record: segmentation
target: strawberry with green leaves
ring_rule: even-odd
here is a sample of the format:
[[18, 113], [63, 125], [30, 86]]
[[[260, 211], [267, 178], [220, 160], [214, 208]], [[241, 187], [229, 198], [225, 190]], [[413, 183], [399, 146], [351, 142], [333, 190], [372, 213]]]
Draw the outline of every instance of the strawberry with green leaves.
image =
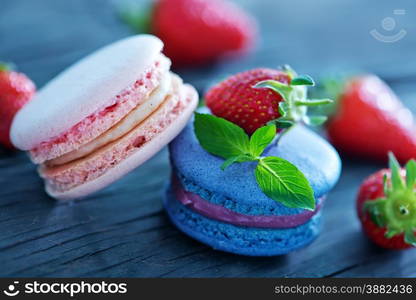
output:
[[404, 249], [416, 246], [416, 193], [415, 189], [416, 179], [416, 160], [410, 160], [406, 165], [405, 169], [402, 169], [393, 154], [389, 152], [389, 169], [383, 169], [368, 177], [362, 184], [359, 191], [357, 199], [357, 212], [364, 231], [370, 239], [378, 245], [384, 248], [395, 249]]
[[10, 65], [0, 63], [0, 144], [9, 149], [15, 149], [10, 140], [10, 128], [14, 117], [19, 110], [32, 98], [36, 91], [36, 88], [34, 84], [25, 74], [16, 72], [12, 70]]
[[[206, 94], [206, 104], [214, 115], [196, 113], [194, 124], [195, 134], [201, 146], [208, 152], [224, 159], [221, 170], [235, 163], [256, 162], [254, 173], [258, 186], [268, 197], [283, 204], [288, 207], [315, 210], [314, 192], [304, 174], [294, 165], [285, 159], [278, 157], [262, 155], [266, 147], [274, 141], [276, 146], [278, 140], [287, 130], [297, 123], [319, 123], [326, 121], [324, 117], [317, 116], [313, 117], [307, 115], [307, 107], [331, 103], [330, 99], [312, 100], [306, 98], [306, 87], [314, 85], [313, 81], [308, 75], [298, 76], [290, 67], [286, 67], [282, 70], [262, 69], [252, 70], [235, 75], [214, 87]], [[280, 131], [276, 139], [278, 128], [285, 128], [285, 131]]]

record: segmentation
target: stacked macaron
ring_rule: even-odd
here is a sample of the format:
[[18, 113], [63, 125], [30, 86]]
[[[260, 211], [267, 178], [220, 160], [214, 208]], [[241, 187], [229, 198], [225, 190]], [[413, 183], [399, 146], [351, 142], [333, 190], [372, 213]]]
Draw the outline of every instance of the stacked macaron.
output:
[[[164, 201], [167, 212], [174, 224], [186, 234], [216, 249], [238, 254], [256, 256], [267, 256], [284, 254], [309, 244], [319, 233], [322, 206], [327, 194], [339, 178], [341, 166], [340, 158], [332, 146], [318, 135], [300, 123], [318, 123], [326, 118], [322, 116], [308, 116], [306, 107], [331, 103], [329, 99], [307, 99], [306, 86], [315, 84], [308, 75], [299, 76], [291, 69], [287, 67], [281, 70], [265, 69], [254, 69], [234, 75], [210, 89], [205, 97], [208, 108], [200, 109], [193, 120], [169, 146], [172, 169], [172, 177]], [[282, 132], [277, 126], [285, 128]]]
[[185, 126], [197, 104], [198, 97], [194, 87], [182, 83], [181, 79], [170, 71], [170, 60], [161, 53], [163, 43], [152, 35], [138, 35], [118, 41], [97, 51], [78, 62], [59, 75], [44, 87], [31, 102], [18, 113], [12, 126], [11, 135], [12, 141], [17, 148], [28, 151], [33, 162], [40, 165], [39, 172], [46, 182], [46, 190], [52, 197], [63, 200], [83, 197], [104, 187], [131, 171], [148, 159], [174, 138]]
[[238, 254], [258, 256], [264, 256], [284, 254], [306, 245], [315, 239], [319, 232], [322, 205], [326, 195], [338, 179], [340, 171], [340, 160], [335, 150], [324, 140], [311, 130], [299, 125], [283, 136], [278, 146], [271, 146], [265, 150], [265, 154], [285, 158], [296, 166], [303, 172], [313, 188], [317, 207], [312, 211], [296, 208], [289, 208], [267, 197], [258, 187], [254, 179], [254, 163], [235, 164], [222, 171], [220, 167], [223, 162], [221, 158], [208, 153], [200, 146], [194, 132], [192, 123], [170, 144], [170, 152], [173, 171], [172, 180], [165, 199], [165, 207], [174, 224], [181, 230], [192, 237], [217, 249]]

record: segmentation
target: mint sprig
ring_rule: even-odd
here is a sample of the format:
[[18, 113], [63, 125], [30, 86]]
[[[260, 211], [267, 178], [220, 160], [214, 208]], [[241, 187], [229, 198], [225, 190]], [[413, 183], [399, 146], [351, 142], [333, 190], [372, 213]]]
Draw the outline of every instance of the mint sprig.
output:
[[212, 154], [219, 156], [226, 159], [244, 154], [249, 153], [250, 145], [249, 138], [242, 128], [226, 120], [212, 115], [195, 113], [195, 133], [200, 143], [204, 148], [206, 150]]
[[299, 208], [311, 210], [315, 210], [315, 201], [312, 188], [303, 173], [295, 166], [286, 160], [282, 158], [270, 156], [266, 157], [261, 156], [265, 149], [273, 140], [276, 134], [276, 127], [273, 123], [260, 128], [255, 131], [250, 138], [239, 126], [224, 119], [208, 114], [195, 113], [194, 128], [196, 136], [200, 144], [205, 150], [214, 155], [224, 158], [225, 160], [221, 167], [223, 170], [234, 163], [239, 163], [251, 161], [258, 161], [255, 171], [255, 177], [258, 185], [265, 194], [272, 199], [288, 207], [295, 208]]

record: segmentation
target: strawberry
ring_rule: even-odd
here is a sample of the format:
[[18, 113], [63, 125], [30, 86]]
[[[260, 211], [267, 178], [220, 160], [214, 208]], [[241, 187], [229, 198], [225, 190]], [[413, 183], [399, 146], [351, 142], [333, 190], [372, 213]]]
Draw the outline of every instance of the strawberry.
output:
[[136, 32], [151, 32], [160, 38], [165, 43], [164, 53], [173, 61], [174, 65], [185, 65], [206, 64], [225, 56], [246, 52], [253, 46], [257, 25], [253, 18], [235, 4], [225, 0], [157, 0], [153, 7], [143, 14], [144, 9], [134, 8], [125, 8], [122, 17]]
[[12, 121], [15, 115], [33, 96], [36, 90], [34, 83], [24, 74], [13, 71], [10, 70], [8, 66], [4, 64], [0, 64], [0, 143], [6, 147], [12, 149], [14, 148], [10, 140], [10, 129]]
[[326, 119], [320, 116], [310, 117], [306, 116], [306, 110], [307, 106], [314, 106], [331, 102], [329, 99], [317, 100], [310, 100], [306, 99], [306, 85], [314, 85], [313, 81], [308, 75], [298, 76], [291, 68], [287, 66], [280, 70], [261, 68], [247, 71], [234, 75], [210, 89], [205, 96], [206, 104], [214, 115], [221, 117], [240, 126], [249, 134], [270, 122], [274, 123], [281, 128], [289, 127], [299, 121], [316, 124], [321, 123]]
[[391, 89], [380, 79], [373, 75], [367, 75], [365, 76], [355, 77], [347, 81], [345, 85], [341, 87], [341, 92], [337, 102], [337, 108], [335, 113], [328, 122], [326, 128], [329, 140], [343, 153], [359, 157], [385, 161], [388, 152], [392, 151], [400, 162], [404, 163], [412, 158], [416, 158], [416, 127], [411, 113], [401, 102]]
[[410, 160], [407, 164], [405, 169], [401, 169], [399, 164], [393, 154], [389, 152], [389, 161], [390, 169], [383, 169], [366, 178], [360, 188], [357, 199], [357, 213], [362, 225], [364, 231], [371, 240], [381, 247], [391, 249], [404, 249], [416, 246], [416, 238], [415, 234], [416, 226], [416, 194], [415, 190], [416, 176], [416, 160]]

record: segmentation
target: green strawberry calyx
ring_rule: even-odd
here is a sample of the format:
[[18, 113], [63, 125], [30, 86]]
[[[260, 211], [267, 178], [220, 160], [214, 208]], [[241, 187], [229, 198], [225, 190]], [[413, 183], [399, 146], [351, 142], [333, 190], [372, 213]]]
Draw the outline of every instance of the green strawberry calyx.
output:
[[269, 123], [274, 124], [279, 128], [288, 128], [297, 123], [304, 123], [308, 125], [318, 126], [322, 124], [326, 121], [327, 117], [323, 115], [317, 115], [309, 116], [307, 113], [308, 107], [314, 107], [329, 104], [333, 102], [331, 99], [308, 99], [306, 86], [314, 86], [315, 84], [314, 80], [309, 75], [299, 75], [287, 65], [281, 69], [290, 77], [290, 83], [288, 84], [273, 80], [267, 80], [259, 82], [253, 88], [267, 88], [279, 94], [284, 99], [279, 104], [279, 112], [281, 116], [278, 118], [269, 122]]
[[386, 228], [385, 238], [390, 238], [404, 233], [404, 240], [408, 245], [416, 246], [416, 239], [415, 235], [416, 227], [416, 193], [415, 189], [416, 177], [416, 161], [412, 159], [406, 164], [405, 169], [406, 175], [404, 180], [403, 176], [403, 171], [393, 154], [389, 152], [389, 166], [391, 173], [390, 178], [386, 173], [384, 176], [384, 196], [375, 200], [369, 200], [365, 201], [363, 209], [368, 212], [372, 220], [377, 226]]

